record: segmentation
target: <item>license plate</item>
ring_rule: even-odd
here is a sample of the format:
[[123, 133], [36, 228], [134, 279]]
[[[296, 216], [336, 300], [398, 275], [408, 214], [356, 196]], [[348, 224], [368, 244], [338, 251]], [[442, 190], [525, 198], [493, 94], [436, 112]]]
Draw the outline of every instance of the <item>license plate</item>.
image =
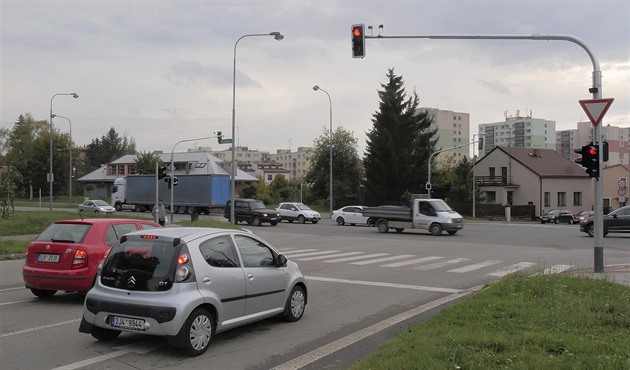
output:
[[55, 263], [59, 262], [60, 255], [58, 254], [51, 254], [41, 253], [37, 255], [37, 262]]
[[144, 331], [145, 329], [144, 325], [146, 320], [141, 319], [137, 319], [125, 317], [114, 316], [110, 316], [110, 326], [118, 328], [133, 330], [140, 331]]

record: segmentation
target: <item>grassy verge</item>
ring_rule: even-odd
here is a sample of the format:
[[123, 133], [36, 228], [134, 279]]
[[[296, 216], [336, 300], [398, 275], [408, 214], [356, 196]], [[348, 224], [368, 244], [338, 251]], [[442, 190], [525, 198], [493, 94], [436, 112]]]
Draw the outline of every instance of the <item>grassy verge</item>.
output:
[[466, 298], [456, 305], [425, 321], [402, 332], [379, 348], [375, 353], [353, 365], [352, 370], [373, 369], [630, 369], [630, 288], [604, 280], [566, 275], [547, 275], [527, 276], [518, 274], [505, 278], [473, 296]]

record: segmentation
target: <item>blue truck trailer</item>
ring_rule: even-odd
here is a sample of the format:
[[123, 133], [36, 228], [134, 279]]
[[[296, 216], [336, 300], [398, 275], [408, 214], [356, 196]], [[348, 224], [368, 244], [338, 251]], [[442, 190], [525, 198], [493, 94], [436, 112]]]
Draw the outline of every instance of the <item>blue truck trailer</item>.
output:
[[[230, 191], [230, 179], [228, 175], [207, 174], [209, 175], [177, 175], [177, 185], [173, 187], [174, 213], [188, 213], [209, 214], [213, 208], [223, 208], [229, 199]], [[168, 187], [168, 177], [158, 181], [155, 175], [133, 175], [115, 179], [112, 194], [112, 205], [119, 211], [127, 209], [143, 212], [152, 210], [156, 199], [156, 180], [158, 184], [158, 198], [162, 199], [166, 208], [170, 210], [171, 200], [171, 191]]]

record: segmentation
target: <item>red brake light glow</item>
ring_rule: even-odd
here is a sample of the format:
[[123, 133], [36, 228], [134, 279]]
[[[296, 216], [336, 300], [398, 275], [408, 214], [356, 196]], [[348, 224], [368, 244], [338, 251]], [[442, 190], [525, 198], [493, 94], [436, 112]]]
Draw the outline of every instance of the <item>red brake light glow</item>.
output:
[[181, 254], [178, 259], [178, 264], [182, 265], [186, 263], [187, 262], [189, 258], [187, 254]]
[[143, 235], [139, 237], [142, 239], [158, 239], [158, 237], [154, 235]]
[[74, 258], [72, 264], [72, 269], [75, 269], [84, 268], [88, 266], [88, 254], [85, 250], [79, 249], [77, 249], [75, 253]]

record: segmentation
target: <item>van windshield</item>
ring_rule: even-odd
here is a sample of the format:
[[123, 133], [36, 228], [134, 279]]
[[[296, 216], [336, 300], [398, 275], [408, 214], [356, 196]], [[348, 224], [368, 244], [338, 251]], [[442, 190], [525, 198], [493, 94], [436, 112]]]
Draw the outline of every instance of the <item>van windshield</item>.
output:
[[437, 212], [445, 212], [453, 210], [448, 206], [448, 204], [447, 203], [441, 200], [439, 200], [431, 202], [431, 204]]

